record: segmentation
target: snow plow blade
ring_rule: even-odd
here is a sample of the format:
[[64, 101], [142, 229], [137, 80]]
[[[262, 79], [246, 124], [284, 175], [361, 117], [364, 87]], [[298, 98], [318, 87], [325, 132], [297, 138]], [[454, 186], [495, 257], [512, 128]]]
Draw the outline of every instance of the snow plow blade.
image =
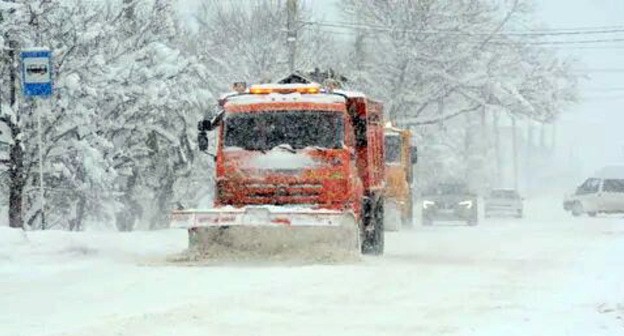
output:
[[171, 228], [186, 228], [189, 233], [189, 251], [205, 258], [224, 258], [228, 259], [288, 257], [321, 258], [338, 255], [359, 255], [360, 247], [359, 229], [353, 213], [328, 210], [284, 209], [277, 207], [245, 207], [238, 209], [187, 210], [173, 212], [171, 224]]

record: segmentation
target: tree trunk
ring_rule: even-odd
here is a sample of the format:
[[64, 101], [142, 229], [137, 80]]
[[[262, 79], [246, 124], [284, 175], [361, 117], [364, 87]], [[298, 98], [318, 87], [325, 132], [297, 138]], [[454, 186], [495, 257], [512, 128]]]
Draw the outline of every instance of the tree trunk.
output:
[[116, 213], [116, 225], [119, 231], [132, 231], [134, 228], [136, 220], [142, 216], [142, 209], [139, 203], [135, 199], [134, 194], [137, 182], [138, 174], [137, 168], [133, 167], [132, 175], [128, 177], [126, 189], [122, 198], [122, 209]]
[[519, 175], [518, 158], [519, 152], [518, 154], [517, 133], [517, 125], [516, 118], [512, 116], [512, 140], [513, 162], [513, 171], [514, 189], [518, 191], [519, 184], [518, 177]]
[[76, 207], [76, 216], [72, 222], [70, 224], [70, 231], [80, 231], [82, 230], [86, 209], [86, 198], [84, 195], [80, 195], [78, 203]]
[[[9, 150], [9, 176], [10, 180], [9, 201], [9, 226], [15, 228], [24, 228], [22, 208], [23, 208], [23, 192], [26, 182], [24, 168], [24, 153], [22, 147], [22, 143], [20, 139], [21, 130], [18, 124], [10, 120], [7, 124], [11, 131], [11, 135], [13, 142]], [[16, 85], [17, 77], [15, 61], [15, 50], [17, 46], [13, 40], [9, 42], [10, 49], [8, 53], [9, 57], [10, 79], [9, 77], [10, 89], [10, 105], [13, 110], [13, 113], [17, 114], [17, 89]]]
[[173, 187], [175, 182], [175, 178], [172, 172], [169, 172], [160, 188], [157, 201], [158, 207], [157, 211], [153, 216], [150, 222], [150, 229], [155, 229], [164, 228], [168, 226], [169, 214], [171, 210], [171, 205], [173, 197]]
[[24, 227], [22, 209], [23, 201], [23, 192], [26, 182], [24, 176], [23, 151], [21, 145], [21, 141], [15, 140], [14, 144], [10, 148], [10, 157], [9, 176], [10, 180], [9, 201], [9, 226], [15, 228], [22, 228]]

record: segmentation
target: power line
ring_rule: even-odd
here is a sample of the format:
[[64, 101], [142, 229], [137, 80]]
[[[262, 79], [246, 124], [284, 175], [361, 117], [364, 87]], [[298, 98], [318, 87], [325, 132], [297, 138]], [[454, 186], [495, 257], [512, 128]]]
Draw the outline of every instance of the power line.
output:
[[576, 71], [583, 72], [594, 72], [613, 73], [619, 73], [624, 72], [624, 68], [591, 68], [587, 69], [580, 69]]
[[608, 88], [610, 87], [607, 87], [603, 88], [588, 88], [583, 91], [590, 92], [624, 92], [624, 87], [614, 87]]
[[624, 100], [624, 95], [620, 95], [616, 96], [593, 96], [583, 97], [581, 98], [581, 102], [584, 101], [605, 101], [620, 100]]
[[[567, 45], [563, 44], [555, 44], [550, 47], [558, 49], [586, 50], [617, 50], [624, 49], [624, 44], [617, 44], [609, 45], [605, 44], [593, 45], [585, 45], [571, 44]], [[323, 29], [322, 32], [327, 33], [334, 35], [346, 36], [353, 37], [358, 36], [356, 32], [347, 31], [343, 31], [327, 30]], [[531, 44], [526, 42], [505, 42], [510, 45], [514, 45]], [[481, 43], [476, 41], [456, 41], [459, 43]], [[541, 47], [549, 47], [547, 44], [542, 44]], [[498, 45], [503, 43], [497, 42]], [[427, 40], [422, 42], [427, 43]]]
[[[551, 46], [577, 45], [594, 44], [617, 43], [624, 42], [624, 37], [616, 37], [618, 38], [600, 39], [569, 40], [534, 41], [503, 41], [494, 39], [489, 41], [488, 44], [501, 45], [528, 45]], [[461, 40], [451, 41], [449, 40], [445, 42], [455, 42], [459, 44], [480, 44], [484, 41], [472, 40]], [[355, 36], [355, 33], [325, 30], [323, 31], [331, 34], [342, 35]], [[439, 41], [420, 41], [423, 43], [439, 43]], [[480, 35], [472, 35], [475, 36], [482, 36]]]
[[620, 26], [614, 26], [610, 28], [603, 29], [564, 31], [555, 31], [547, 32], [531, 31], [521, 32], [517, 31], [493, 32], [475, 32], [471, 33], [446, 30], [429, 30], [407, 29], [400, 29], [389, 27], [361, 24], [338, 23], [334, 23], [318, 21], [304, 21], [301, 23], [325, 27], [336, 28], [361, 29], [368, 30], [383, 31], [411, 32], [426, 35], [437, 35], [460, 36], [532, 36], [536, 37], [543, 36], [549, 36], [598, 35], [624, 33], [624, 27]]
[[[507, 33], [516, 34], [537, 34], [567, 32], [571, 32], [584, 31], [590, 33], [602, 31], [619, 30], [624, 30], [624, 25], [606, 25], [602, 26], [589, 26], [569, 27], [561, 28], [539, 29], [515, 30], [508, 30], [499, 34], [509, 34]], [[330, 21], [300, 21], [304, 23], [315, 24], [330, 24], [351, 25], [355, 24], [352, 22], [335, 20]], [[382, 25], [368, 24], [364, 26], [367, 26], [385, 28], [389, 27]], [[440, 32], [453, 32], [457, 33], [457, 31], [449, 30], [436, 30]], [[486, 31], [484, 34], [489, 35]]]

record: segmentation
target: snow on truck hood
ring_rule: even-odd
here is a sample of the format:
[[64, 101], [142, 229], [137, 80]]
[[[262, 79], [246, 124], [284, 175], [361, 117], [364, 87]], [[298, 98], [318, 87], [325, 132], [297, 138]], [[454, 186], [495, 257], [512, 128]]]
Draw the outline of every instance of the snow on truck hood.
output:
[[292, 102], [315, 103], [344, 103], [346, 102], [345, 98], [339, 95], [331, 94], [303, 94], [294, 92], [296, 93], [283, 94], [281, 93], [259, 94], [247, 94], [229, 97], [227, 101], [226, 105], [241, 105], [274, 102]]
[[316, 161], [306, 154], [301, 152], [292, 153], [282, 149], [275, 149], [275, 148], [265, 154], [262, 154], [252, 159], [243, 165], [242, 168], [251, 169], [265, 169], [288, 170], [302, 169], [315, 167], [317, 165]]
[[251, 153], [250, 159], [242, 161], [240, 168], [247, 170], [247, 169], [270, 170], [299, 170], [317, 167], [319, 163], [306, 153], [308, 148], [292, 153], [289, 145], [280, 145], [264, 153], [257, 151], [248, 151], [239, 147], [228, 147], [224, 148], [224, 152], [240, 152]]

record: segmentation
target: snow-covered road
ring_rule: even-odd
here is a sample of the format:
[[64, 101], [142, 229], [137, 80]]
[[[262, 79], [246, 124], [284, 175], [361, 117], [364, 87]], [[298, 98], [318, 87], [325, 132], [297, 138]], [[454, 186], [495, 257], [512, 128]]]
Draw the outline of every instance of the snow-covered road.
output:
[[387, 254], [379, 258], [367, 257], [358, 262], [340, 265], [226, 265], [206, 267], [187, 267], [166, 265], [159, 262], [168, 254], [182, 250], [186, 242], [185, 232], [86, 233], [40, 232], [23, 234], [0, 227], [0, 335], [168, 335], [559, 335], [624, 335], [624, 221], [621, 217], [573, 219], [542, 204], [529, 210], [530, 217], [523, 220], [491, 219], [476, 227], [436, 226], [387, 234]]

